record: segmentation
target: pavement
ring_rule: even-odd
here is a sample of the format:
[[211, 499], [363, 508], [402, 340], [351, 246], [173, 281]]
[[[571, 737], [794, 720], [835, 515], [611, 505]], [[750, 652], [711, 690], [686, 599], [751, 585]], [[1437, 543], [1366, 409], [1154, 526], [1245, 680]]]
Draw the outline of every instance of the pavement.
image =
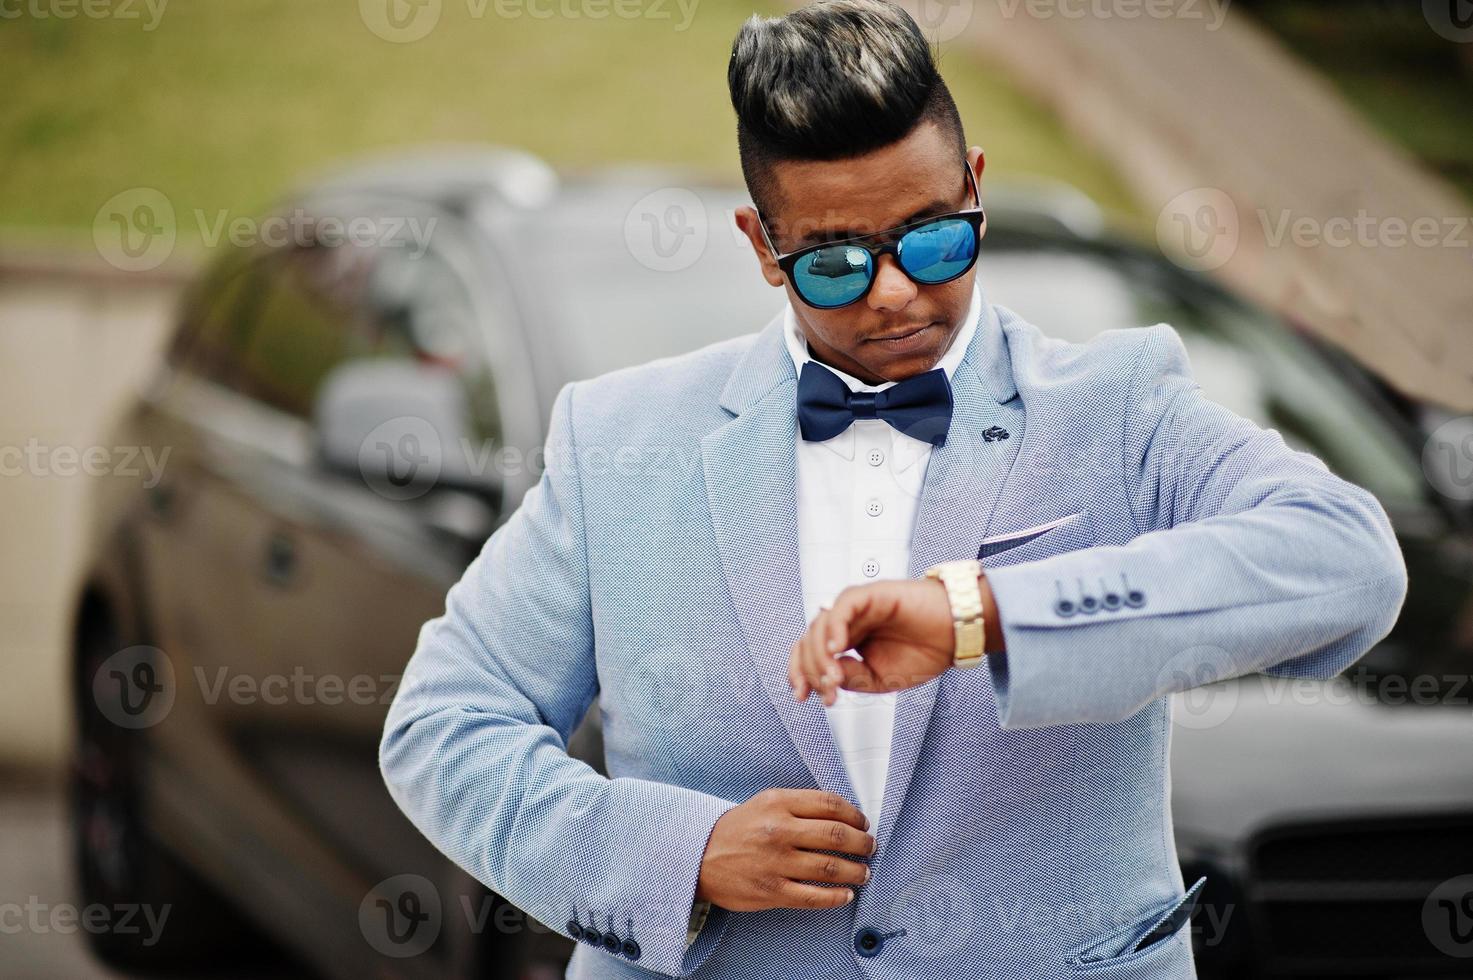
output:
[[[139, 980], [139, 976], [110, 969], [93, 957], [87, 944], [86, 923], [103, 920], [99, 910], [89, 920], [87, 906], [80, 904], [73, 880], [67, 812], [61, 782], [49, 773], [32, 773], [18, 776], [8, 773], [0, 775], [0, 918], [0, 976], [7, 980]], [[208, 975], [219, 980], [253, 980], [262, 970], [239, 969], [223, 963]], [[282, 973], [296, 967], [276, 965], [267, 974], [274, 980], [308, 980], [308, 973]]]
[[138, 980], [135, 976], [109, 969], [93, 957], [87, 944], [86, 923], [102, 921], [100, 914], [89, 919], [86, 906], [80, 904], [73, 882], [65, 805], [59, 786], [27, 780], [23, 785], [0, 786], [0, 900], [0, 976], [11, 980]]

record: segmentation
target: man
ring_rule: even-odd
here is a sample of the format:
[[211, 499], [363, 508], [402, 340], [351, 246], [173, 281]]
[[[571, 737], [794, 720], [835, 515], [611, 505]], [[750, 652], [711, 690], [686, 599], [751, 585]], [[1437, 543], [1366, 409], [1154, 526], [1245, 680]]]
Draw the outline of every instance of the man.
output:
[[[736, 217], [789, 305], [759, 333], [562, 387], [552, 410], [545, 473], [448, 594], [445, 614], [425, 624], [382, 736], [380, 767], [396, 801], [439, 849], [539, 920], [578, 940], [569, 977], [693, 976], [718, 978], [1193, 977], [1187, 922], [1201, 880], [1186, 890], [1175, 857], [1166, 778], [1170, 692], [1251, 671], [1324, 678], [1343, 670], [1392, 628], [1405, 594], [1406, 570], [1384, 511], [1370, 494], [1202, 396], [1171, 326], [1107, 331], [1086, 345], [1060, 343], [984, 297], [975, 283], [983, 151], [966, 147], [955, 106], [912, 19], [883, 0], [831, 0], [741, 28], [728, 71], [744, 174], [755, 204]], [[597, 696], [610, 779], [566, 754], [566, 740]]]

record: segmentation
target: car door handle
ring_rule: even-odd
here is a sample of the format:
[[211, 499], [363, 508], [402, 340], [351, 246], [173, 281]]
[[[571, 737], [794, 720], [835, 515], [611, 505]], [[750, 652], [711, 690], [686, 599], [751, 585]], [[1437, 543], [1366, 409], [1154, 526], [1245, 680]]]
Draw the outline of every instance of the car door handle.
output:
[[147, 496], [147, 502], [149, 510], [155, 517], [161, 520], [165, 520], [169, 518], [174, 510], [176, 501], [176, 492], [170, 484], [160, 483], [149, 489]]
[[294, 579], [297, 566], [297, 555], [295, 542], [291, 535], [282, 531], [276, 531], [269, 536], [266, 547], [263, 568], [264, 577], [269, 583], [279, 586], [287, 586]]

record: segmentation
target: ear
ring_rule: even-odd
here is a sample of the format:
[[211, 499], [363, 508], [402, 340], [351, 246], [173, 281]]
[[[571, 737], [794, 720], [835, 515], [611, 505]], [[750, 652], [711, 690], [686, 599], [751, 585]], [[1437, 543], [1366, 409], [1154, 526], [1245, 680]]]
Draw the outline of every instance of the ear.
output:
[[967, 155], [968, 164], [972, 166], [974, 174], [980, 186], [983, 173], [985, 166], [985, 154], [983, 149], [979, 146], [975, 145], [969, 148]]
[[784, 277], [768, 247], [758, 219], [758, 214], [755, 208], [750, 206], [743, 206], [735, 210], [734, 219], [738, 227], [746, 236], [759, 260], [763, 276], [769, 284], [775, 286], [784, 286]]
[[[983, 196], [982, 174], [985, 168], [985, 154], [982, 148], [975, 145], [969, 148], [967, 156], [968, 163], [972, 168], [977, 185], [979, 196]], [[987, 229], [984, 209], [984, 219], [979, 229], [979, 239], [985, 236]]]

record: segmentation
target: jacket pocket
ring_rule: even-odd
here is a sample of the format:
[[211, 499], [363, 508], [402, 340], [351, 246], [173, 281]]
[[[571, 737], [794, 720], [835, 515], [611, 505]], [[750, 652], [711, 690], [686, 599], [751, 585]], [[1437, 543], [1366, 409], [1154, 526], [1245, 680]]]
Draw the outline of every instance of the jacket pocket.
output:
[[1182, 928], [1189, 922], [1207, 878], [1201, 877], [1179, 898], [1120, 930], [1091, 943], [1069, 958], [1069, 965], [1074, 975], [1106, 977], [1122, 980], [1132, 977], [1174, 976], [1169, 967], [1179, 960], [1189, 968], [1192, 962], [1190, 944], [1177, 941], [1184, 935]]
[[1084, 512], [1078, 512], [1056, 520], [1033, 527], [989, 536], [980, 543], [977, 557], [984, 562], [1017, 548], [1036, 542], [1043, 546], [1048, 543], [1041, 540], [1050, 535], [1059, 536], [1062, 529], [1078, 524], [1084, 516]]

